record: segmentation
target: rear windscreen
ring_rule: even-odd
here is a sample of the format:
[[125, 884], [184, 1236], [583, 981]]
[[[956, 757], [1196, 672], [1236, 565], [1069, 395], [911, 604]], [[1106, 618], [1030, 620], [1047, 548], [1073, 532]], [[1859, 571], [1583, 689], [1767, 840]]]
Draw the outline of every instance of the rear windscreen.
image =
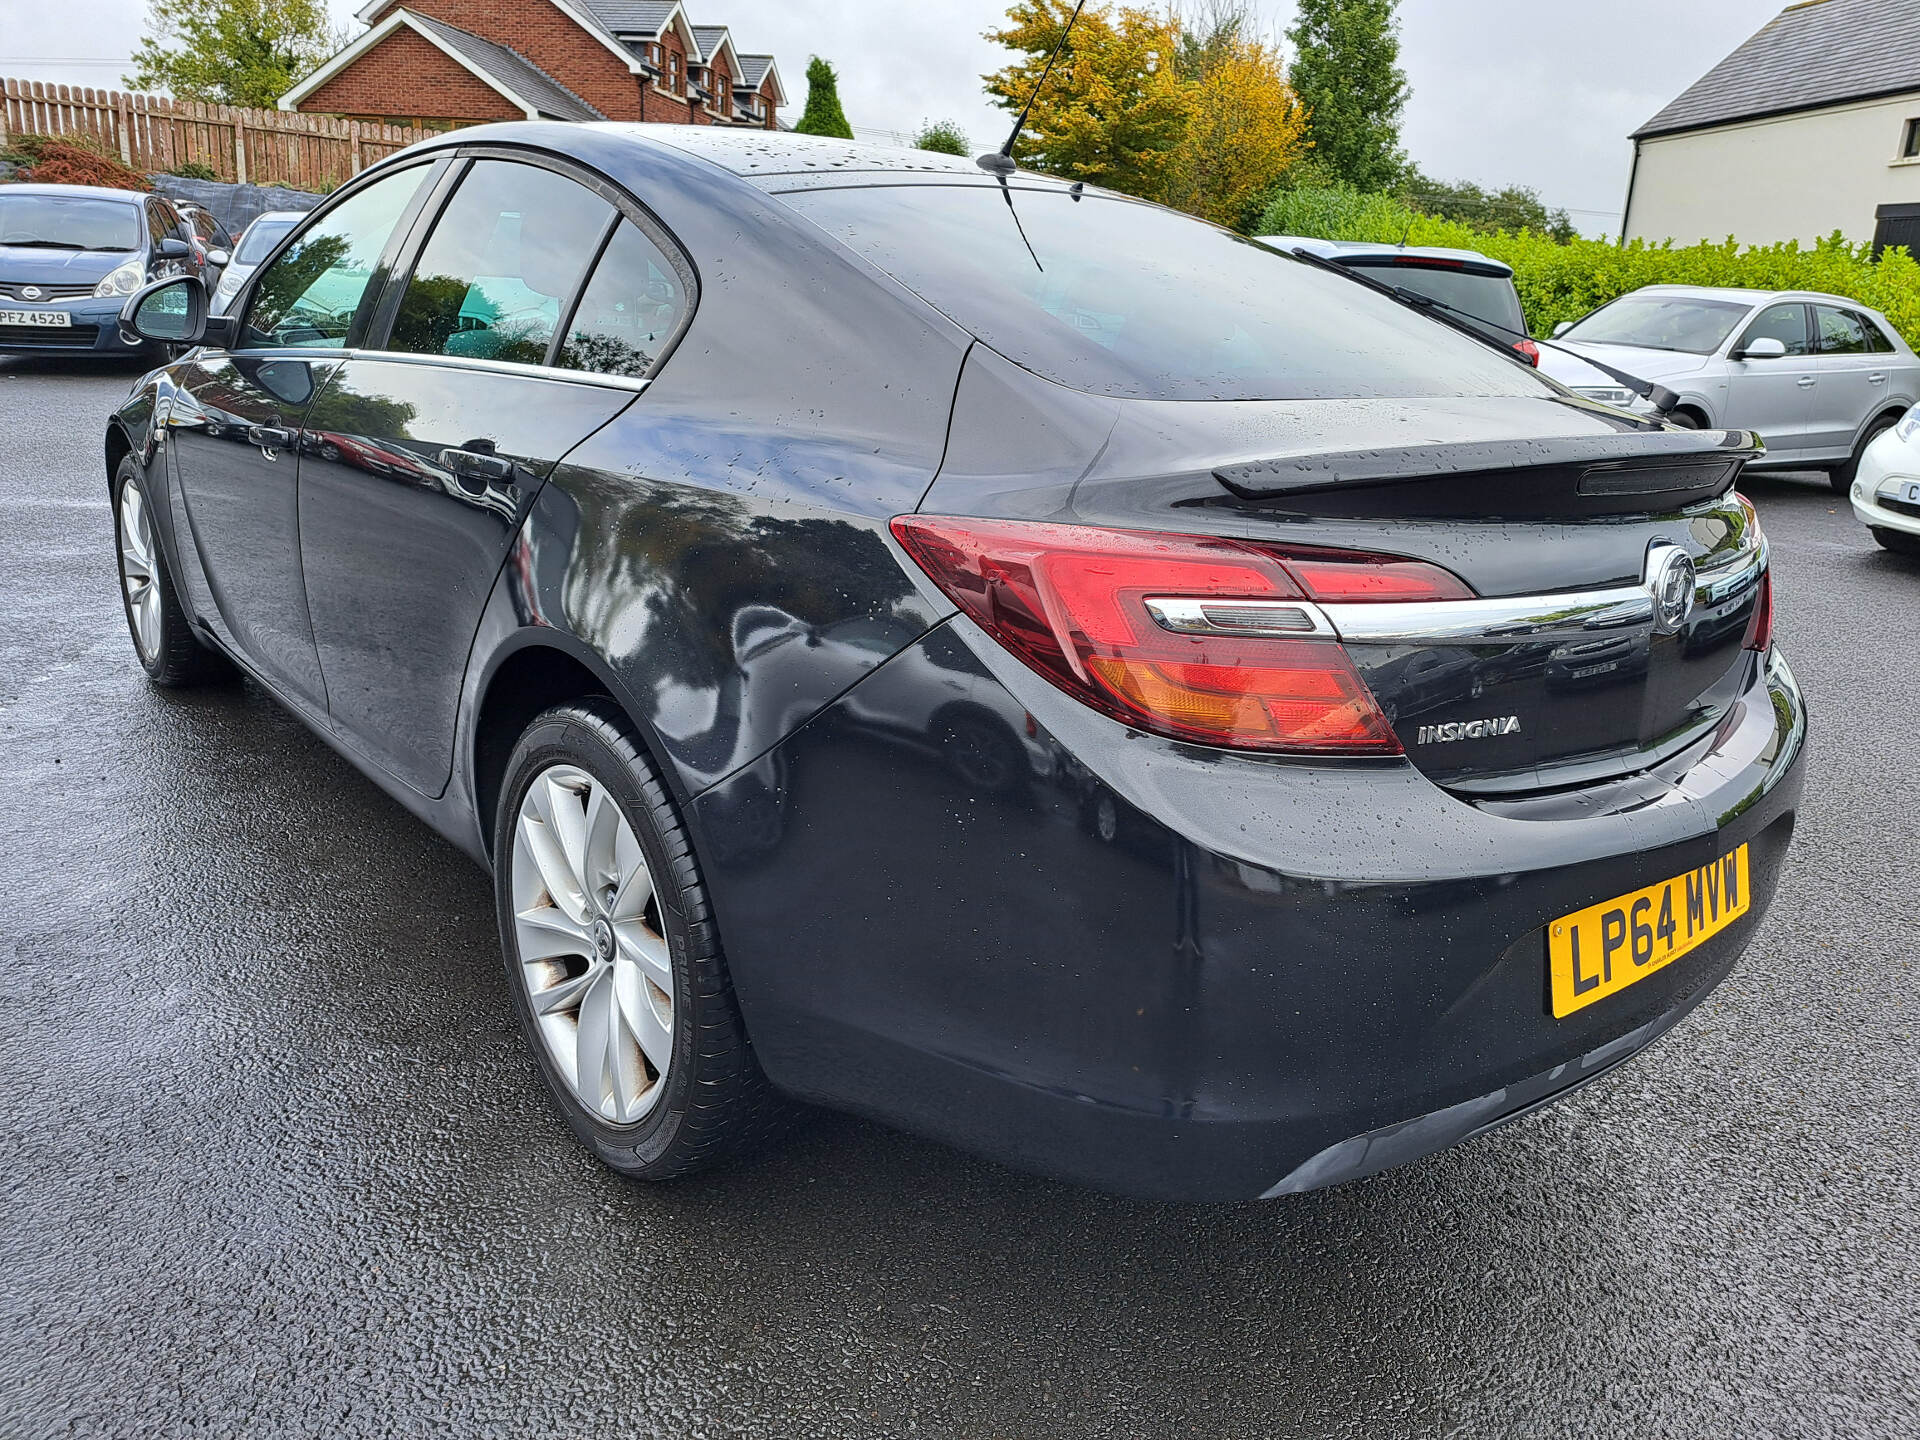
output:
[[1428, 264], [1369, 260], [1344, 262], [1367, 277], [1423, 295], [1461, 313], [1459, 318], [1471, 317], [1488, 323], [1489, 333], [1512, 344], [1527, 335], [1526, 323], [1512, 279], [1504, 275], [1488, 275]]
[[293, 220], [268, 221], [262, 220], [250, 226], [243, 237], [238, 251], [234, 257], [237, 263], [248, 265], [257, 265], [264, 261], [278, 242], [297, 222]]
[[1089, 392], [1126, 398], [1189, 400], [1553, 394], [1531, 371], [1477, 341], [1342, 278], [1192, 218], [1148, 205], [1095, 195], [1074, 198], [1063, 190], [965, 184], [888, 186], [795, 192], [781, 198], [1002, 354], [1048, 378]]

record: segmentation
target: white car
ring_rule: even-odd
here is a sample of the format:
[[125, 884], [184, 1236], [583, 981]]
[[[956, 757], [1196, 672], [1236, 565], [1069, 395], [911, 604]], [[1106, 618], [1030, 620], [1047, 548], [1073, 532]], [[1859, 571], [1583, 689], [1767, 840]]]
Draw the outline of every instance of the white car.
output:
[[1915, 408], [1871, 442], [1861, 457], [1851, 489], [1851, 501], [1855, 516], [1868, 526], [1878, 544], [1896, 553], [1920, 556], [1920, 408]]
[[244, 282], [274, 250], [278, 243], [297, 223], [305, 218], [305, 212], [265, 212], [249, 224], [234, 247], [211, 302], [211, 313], [222, 314]]
[[1756, 430], [1768, 448], [1755, 465], [1781, 469], [1826, 469], [1843, 495], [1867, 446], [1920, 399], [1920, 360], [1881, 313], [1830, 293], [1659, 285], [1636, 290], [1555, 331], [1555, 341], [1576, 354], [1542, 345], [1541, 370], [1588, 398], [1645, 413], [1647, 403], [1579, 358], [1582, 353], [1678, 392], [1681, 400], [1671, 419], [1688, 427]]

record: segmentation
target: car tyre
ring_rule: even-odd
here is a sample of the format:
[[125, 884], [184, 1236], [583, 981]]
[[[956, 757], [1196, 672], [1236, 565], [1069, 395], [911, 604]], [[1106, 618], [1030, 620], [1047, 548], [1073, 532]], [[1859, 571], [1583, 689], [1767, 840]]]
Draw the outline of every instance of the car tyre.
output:
[[1895, 554], [1911, 556], [1920, 556], [1920, 536], [1883, 527], [1870, 527], [1872, 536], [1880, 546]]
[[1847, 494], [1855, 478], [1865, 451], [1877, 438], [1898, 423], [1898, 415], [1882, 415], [1872, 422], [1864, 433], [1847, 461], [1833, 469], [1829, 475], [1830, 483], [1834, 491], [1842, 495]]
[[550, 709], [531, 722], [509, 757], [494, 828], [496, 899], [510, 994], [536, 1063], [574, 1133], [610, 1167], [632, 1177], [656, 1181], [690, 1173], [765, 1142], [783, 1124], [784, 1110], [756, 1060], [730, 980], [704, 884], [685, 828], [661, 779], [614, 702], [599, 697]]
[[232, 668], [226, 657], [203, 642], [195, 633], [178, 598], [153, 522], [143, 471], [131, 454], [123, 457], [116, 469], [112, 496], [119, 579], [124, 611], [138, 660], [154, 684], [171, 688], [200, 684], [231, 676]]

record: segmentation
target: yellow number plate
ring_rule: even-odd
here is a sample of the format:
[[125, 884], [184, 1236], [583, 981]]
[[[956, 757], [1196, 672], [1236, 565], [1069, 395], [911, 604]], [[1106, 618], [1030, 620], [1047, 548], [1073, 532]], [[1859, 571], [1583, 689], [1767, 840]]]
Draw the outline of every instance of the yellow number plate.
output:
[[1751, 903], [1748, 850], [1744, 844], [1730, 854], [1682, 876], [1601, 903], [1553, 922], [1548, 933], [1551, 1001], [1554, 1017], [1561, 1018], [1626, 988], [1682, 956], [1747, 913]]

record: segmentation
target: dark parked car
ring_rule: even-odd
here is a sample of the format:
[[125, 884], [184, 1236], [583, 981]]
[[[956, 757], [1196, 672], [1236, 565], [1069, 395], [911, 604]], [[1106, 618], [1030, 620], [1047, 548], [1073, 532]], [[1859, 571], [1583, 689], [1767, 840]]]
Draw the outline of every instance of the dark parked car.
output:
[[1277, 235], [1258, 237], [1264, 243], [1287, 252], [1299, 247], [1384, 285], [1400, 288], [1436, 301], [1495, 344], [1513, 349], [1532, 365], [1540, 364], [1540, 349], [1529, 337], [1511, 266], [1475, 251], [1443, 247], [1402, 246]]
[[[1766, 542], [1735, 485], [1751, 436], [1670, 428], [1576, 398], [1500, 352], [1349, 280], [1157, 207], [1028, 174], [997, 182], [964, 160], [797, 137], [519, 122], [460, 131], [399, 153], [329, 199], [212, 319], [196, 281], [158, 284], [126, 308], [144, 335], [201, 348], [147, 378], [112, 419], [106, 441], [128, 618], [142, 664], [166, 686], [244, 669], [399, 801], [493, 871], [511, 992], [538, 1064], [576, 1132], [616, 1169], [654, 1178], [692, 1169], [763, 1133], [779, 1093], [862, 1112], [1047, 1173], [1148, 1196], [1235, 1198], [1293, 1192], [1366, 1174], [1471, 1136], [1590, 1081], [1664, 1033], [1728, 974], [1775, 891], [1801, 787], [1803, 704], [1772, 638]], [[1557, 646], [1625, 634], [1646, 645], [1645, 673], [1571, 691], [1544, 681]], [[1737, 598], [1742, 623], [1691, 646], [1700, 591]]]
[[191, 222], [164, 197], [96, 187], [20, 184], [0, 187], [0, 354], [89, 354], [118, 357], [139, 353], [144, 342], [122, 333], [117, 318], [127, 298], [154, 279], [175, 275], [201, 276], [219, 260], [197, 236]]

